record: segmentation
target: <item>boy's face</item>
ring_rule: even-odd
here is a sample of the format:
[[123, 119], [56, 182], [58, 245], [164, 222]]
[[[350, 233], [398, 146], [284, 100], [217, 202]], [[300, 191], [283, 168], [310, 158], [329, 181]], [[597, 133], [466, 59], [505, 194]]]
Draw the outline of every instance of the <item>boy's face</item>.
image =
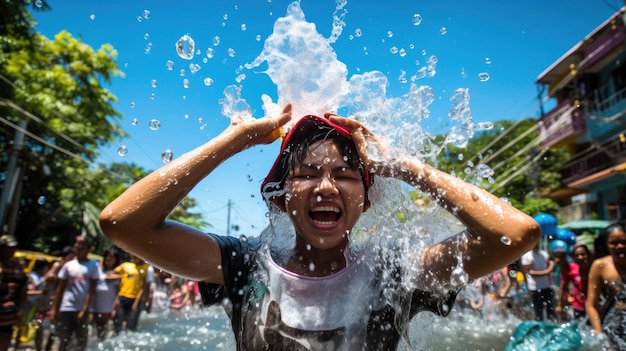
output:
[[82, 260], [86, 259], [89, 252], [89, 247], [87, 243], [84, 239], [80, 238], [79, 238], [75, 240], [74, 248], [74, 252], [78, 260]]
[[363, 211], [363, 206], [365, 198], [365, 190], [360, 172], [349, 167], [337, 145], [331, 140], [322, 140], [311, 145], [303, 162], [290, 172], [285, 199], [286, 210], [300, 238], [317, 249], [330, 249], [347, 243], [349, 233]]

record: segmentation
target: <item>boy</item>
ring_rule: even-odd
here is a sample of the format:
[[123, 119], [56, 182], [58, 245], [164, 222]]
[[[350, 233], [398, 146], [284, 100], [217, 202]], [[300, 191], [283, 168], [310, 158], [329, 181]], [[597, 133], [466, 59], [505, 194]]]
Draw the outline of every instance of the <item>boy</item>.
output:
[[[327, 113], [324, 117], [306, 116], [297, 121], [283, 140], [280, 154], [262, 185], [262, 193], [271, 211], [282, 211], [289, 221], [287, 226], [268, 228], [291, 236], [289, 250], [272, 250], [275, 243], [205, 234], [165, 218], [190, 190], [222, 162], [246, 148], [275, 141], [280, 128], [291, 120], [291, 105], [287, 105], [280, 117], [236, 120], [219, 136], [165, 166], [135, 184], [103, 210], [100, 219], [103, 230], [114, 242], [166, 271], [201, 282], [201, 292], [205, 305], [226, 300], [238, 350], [257, 349], [322, 350], [335, 349], [395, 349], [411, 318], [422, 309], [447, 315], [462, 282], [456, 278], [459, 266], [470, 279], [481, 277], [513, 261], [533, 246], [540, 237], [540, 229], [535, 221], [487, 192], [413, 159], [394, 156], [378, 161], [370, 157], [369, 150], [376, 149], [383, 155], [390, 155], [385, 142], [356, 121]], [[370, 205], [368, 193], [374, 175], [402, 180], [429, 195], [442, 206], [452, 212], [467, 227], [466, 231], [418, 252], [397, 253], [403, 260], [381, 254], [380, 248], [367, 245], [355, 253], [349, 242], [354, 226]]]
[[88, 338], [88, 311], [99, 277], [98, 262], [87, 258], [91, 245], [87, 236], [77, 236], [73, 248], [75, 257], [63, 265], [58, 274], [58, 283], [52, 309], [51, 321], [55, 322], [57, 334], [60, 340], [60, 351], [66, 350], [74, 333], [78, 342], [79, 350], [86, 350]]

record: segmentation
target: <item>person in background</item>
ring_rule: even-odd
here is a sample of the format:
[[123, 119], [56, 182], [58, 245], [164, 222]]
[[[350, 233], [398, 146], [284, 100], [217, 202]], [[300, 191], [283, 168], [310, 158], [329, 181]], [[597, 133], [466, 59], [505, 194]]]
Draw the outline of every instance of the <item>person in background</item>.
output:
[[560, 268], [560, 287], [555, 312], [561, 322], [569, 320], [564, 312], [564, 306], [571, 305], [574, 319], [579, 320], [586, 318], [585, 304], [588, 285], [588, 276], [593, 260], [590, 251], [586, 245], [575, 243], [572, 254], [574, 258], [574, 262], [569, 262], [566, 251], [562, 249], [558, 249], [553, 252], [554, 260], [555, 264]]
[[88, 338], [88, 311], [100, 276], [97, 261], [90, 260], [87, 256], [91, 247], [90, 239], [86, 236], [77, 236], [73, 247], [75, 258], [64, 264], [60, 269], [58, 275], [58, 283], [52, 309], [51, 320], [56, 323], [56, 329], [57, 335], [60, 339], [60, 351], [67, 351], [72, 335], [76, 336], [79, 350], [86, 350]]
[[116, 304], [119, 291], [121, 275], [115, 272], [115, 268], [121, 264], [121, 257], [119, 251], [113, 247], [103, 252], [103, 258], [100, 266], [100, 278], [96, 287], [94, 298], [92, 300], [91, 310], [96, 327], [96, 335], [101, 342], [106, 338], [107, 332], [107, 328], [109, 321], [115, 319]]
[[191, 306], [193, 301], [192, 302], [191, 293], [187, 280], [179, 277], [172, 277], [170, 295], [170, 306], [171, 310], [175, 311], [179, 311], [188, 306]]
[[28, 277], [23, 271], [23, 267], [20, 266], [13, 257], [18, 243], [14, 236], [10, 235], [2, 235], [0, 238], [0, 351], [5, 351], [9, 349], [13, 335], [14, 327], [20, 322], [23, 308], [26, 304], [27, 298]]
[[143, 294], [146, 292], [149, 285], [147, 278], [148, 272], [148, 265], [140, 258], [133, 255], [131, 261], [123, 263], [114, 269], [115, 273], [119, 274], [121, 278], [118, 296], [118, 304], [115, 321], [115, 333], [118, 334], [123, 330], [136, 331], [141, 307]]
[[[624, 222], [618, 222], [607, 227], [605, 235], [606, 245], [609, 255], [596, 259], [592, 264], [589, 275], [586, 308], [590, 324], [596, 332], [606, 337], [608, 343], [603, 350], [618, 351], [626, 350], [626, 234]], [[605, 300], [601, 306], [602, 296]]]
[[[68, 262], [74, 258], [74, 250], [72, 246], [65, 246], [57, 255], [61, 258], [57, 261], [53, 262], [45, 277], [47, 287], [46, 292], [49, 303], [48, 312], [42, 320], [37, 329], [37, 333], [42, 334], [42, 348], [45, 343], [45, 351], [50, 351], [55, 349], [56, 339], [56, 328], [51, 318], [53, 304], [56, 293], [56, 289], [58, 285], [58, 274], [61, 268]], [[43, 334], [47, 333], [47, 337]]]
[[521, 257], [521, 262], [526, 273], [528, 288], [531, 295], [535, 316], [535, 320], [540, 321], [544, 320], [544, 310], [548, 319], [554, 322], [557, 320], [554, 308], [554, 291], [551, 277], [554, 267], [554, 262], [551, 260], [547, 251], [541, 249], [538, 242], [532, 250], [528, 252]]
[[41, 326], [45, 323], [49, 323], [49, 313], [51, 306], [52, 298], [52, 294], [50, 294], [50, 288], [48, 283], [47, 274], [52, 264], [40, 258], [35, 264], [32, 271], [29, 275], [29, 281], [28, 294], [29, 302], [35, 309], [34, 320], [37, 324], [35, 332], [35, 346], [37, 351], [43, 351], [43, 345], [45, 330], [46, 328]]

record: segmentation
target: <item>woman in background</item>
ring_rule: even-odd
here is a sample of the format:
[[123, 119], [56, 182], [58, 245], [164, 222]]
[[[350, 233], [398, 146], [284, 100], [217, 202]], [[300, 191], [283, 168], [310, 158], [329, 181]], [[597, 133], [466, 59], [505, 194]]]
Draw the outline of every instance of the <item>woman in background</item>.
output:
[[[589, 275], [588, 290], [586, 304], [587, 311], [591, 325], [597, 333], [606, 335], [608, 341], [607, 350], [626, 350], [626, 233], [623, 223], [617, 223], [608, 227], [605, 234], [607, 247], [610, 254], [597, 259], [592, 263]], [[601, 295], [605, 297], [604, 304], [600, 305]]]
[[586, 245], [580, 244], [575, 244], [572, 254], [574, 261], [570, 263], [567, 259], [565, 251], [554, 251], [555, 263], [561, 268], [559, 296], [555, 310], [561, 321], [565, 321], [566, 319], [562, 312], [564, 307], [571, 304], [574, 319], [579, 320], [586, 317], [586, 311], [585, 307], [588, 284], [588, 276], [593, 260], [590, 251]]
[[91, 308], [96, 326], [97, 336], [100, 341], [104, 340], [106, 336], [108, 322], [114, 317], [116, 304], [120, 283], [120, 275], [113, 270], [121, 263], [120, 253], [116, 249], [112, 248], [104, 251], [102, 261], [100, 267], [101, 270], [100, 279], [97, 284], [94, 298], [92, 302]]

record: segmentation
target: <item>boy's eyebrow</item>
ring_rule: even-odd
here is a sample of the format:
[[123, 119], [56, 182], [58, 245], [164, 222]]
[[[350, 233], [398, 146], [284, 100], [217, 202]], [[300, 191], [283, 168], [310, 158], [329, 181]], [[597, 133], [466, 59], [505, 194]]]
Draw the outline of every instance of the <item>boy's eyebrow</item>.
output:
[[[301, 164], [301, 165], [294, 168], [294, 171], [299, 169], [302, 170], [316, 170], [314, 171], [320, 170], [321, 166], [316, 164], [306, 163], [308, 164]], [[358, 169], [355, 169], [346, 164], [347, 165], [342, 165], [331, 168], [331, 172], [341, 172], [345, 170], [358, 171]]]

